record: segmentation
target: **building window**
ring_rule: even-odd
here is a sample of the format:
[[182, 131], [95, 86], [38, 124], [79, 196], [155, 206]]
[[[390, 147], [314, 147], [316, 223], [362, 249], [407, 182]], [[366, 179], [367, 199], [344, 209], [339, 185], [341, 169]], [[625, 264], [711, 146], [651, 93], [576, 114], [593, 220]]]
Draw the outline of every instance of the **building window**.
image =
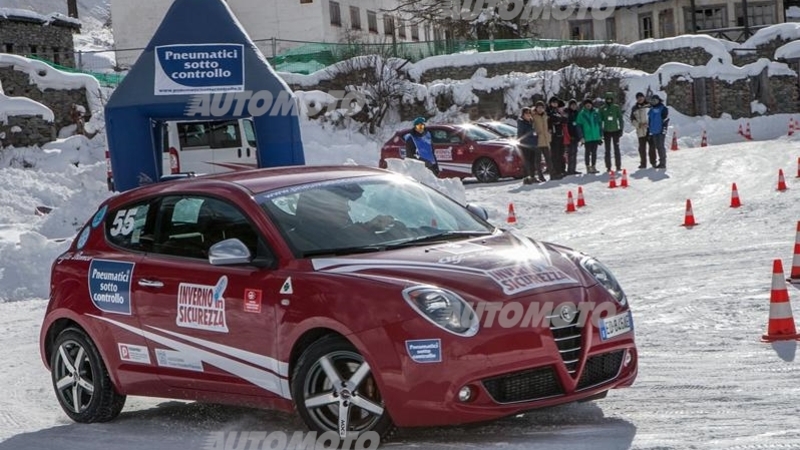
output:
[[411, 27], [411, 36], [412, 40], [416, 41], [420, 41], [419, 28], [418, 24], [412, 24]]
[[614, 16], [606, 19], [606, 41], [616, 41], [616, 25]]
[[14, 51], [14, 44], [10, 43], [6, 43], [3, 45], [4, 53], [13, 53]]
[[[756, 3], [752, 4], [748, 3], [748, 26], [755, 26], [770, 25], [776, 23], [775, 16], [775, 4], [771, 3]], [[742, 3], [736, 3], [735, 8], [737, 22], [737, 26], [744, 26], [744, 16], [742, 12]]]
[[330, 20], [330, 24], [334, 26], [342, 26], [341, 17], [340, 4], [334, 1], [330, 1], [329, 4]]
[[350, 6], [350, 13], [351, 25], [352, 29], [361, 30], [361, 20], [360, 11], [359, 7], [354, 6]]
[[675, 30], [674, 17], [673, 10], [663, 10], [659, 12], [659, 38], [671, 37], [675, 36]]
[[694, 14], [694, 18], [696, 25], [696, 30], [692, 30], [692, 14], [690, 9], [684, 9], [684, 15], [685, 25], [687, 32], [709, 30], [723, 28], [727, 28], [727, 7], [724, 5], [717, 5], [715, 6], [707, 6], [695, 9]]
[[593, 30], [593, 20], [575, 20], [569, 22], [570, 32], [570, 38], [573, 40], [592, 40], [594, 35]]
[[61, 64], [61, 60], [60, 49], [57, 47], [53, 47], [53, 55], [52, 62], [56, 64]]
[[653, 20], [651, 12], [646, 14], [639, 14], [639, 38], [644, 39], [653, 38]]
[[375, 11], [369, 11], [368, 9], [367, 13], [368, 23], [368, 28], [369, 32], [376, 33], [378, 33], [377, 14]]
[[384, 34], [388, 36], [393, 36], [395, 30], [394, 19], [393, 17], [385, 14], [383, 18]]
[[398, 36], [403, 39], [406, 39], [407, 36], [406, 31], [406, 27], [404, 23], [400, 22], [397, 25]]
[[36, 45], [30, 45], [30, 54], [34, 56], [37, 56], [37, 50], [38, 50]]
[[309, 4], [313, 3], [313, 0], [300, 0], [300, 4]]

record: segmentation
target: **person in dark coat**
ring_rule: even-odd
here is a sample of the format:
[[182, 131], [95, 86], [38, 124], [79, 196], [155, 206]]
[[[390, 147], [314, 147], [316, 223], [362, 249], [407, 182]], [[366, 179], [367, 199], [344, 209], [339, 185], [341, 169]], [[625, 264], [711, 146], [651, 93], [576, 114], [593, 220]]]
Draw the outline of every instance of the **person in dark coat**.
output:
[[525, 173], [524, 184], [531, 184], [537, 181], [536, 177], [536, 173], [534, 165], [534, 158], [536, 154], [536, 148], [538, 144], [537, 136], [533, 128], [531, 108], [526, 107], [522, 109], [520, 116], [517, 121], [517, 137], [519, 141], [519, 147], [522, 153], [523, 157]]
[[577, 121], [578, 115], [580, 111], [577, 100], [571, 99], [566, 110], [567, 121], [567, 134], [565, 137], [565, 142], [568, 141], [566, 145], [567, 161], [567, 175], [576, 175], [581, 173], [575, 169], [577, 169], [577, 157], [580, 138], [580, 133]]
[[426, 121], [423, 117], [419, 117], [414, 120], [414, 129], [403, 137], [406, 144], [406, 155], [423, 161], [428, 169], [438, 176], [440, 172], [437, 159], [436, 159], [432, 144], [432, 137], [429, 131], [427, 131], [425, 125]]
[[636, 94], [636, 102], [632, 108], [630, 116], [631, 123], [634, 127], [636, 131], [638, 139], [638, 151], [640, 158], [640, 162], [639, 169], [643, 169], [647, 167], [647, 158], [648, 154], [652, 167], [656, 167], [656, 150], [649, 136], [648, 125], [648, 118], [650, 105], [646, 100], [645, 94], [640, 92]]
[[564, 128], [568, 120], [563, 111], [564, 103], [557, 97], [554, 96], [550, 98], [546, 112], [548, 119], [548, 125], [551, 137], [550, 146], [550, 150], [553, 167], [551, 179], [562, 179], [566, 172], [564, 161], [564, 152], [565, 148], [564, 141]]

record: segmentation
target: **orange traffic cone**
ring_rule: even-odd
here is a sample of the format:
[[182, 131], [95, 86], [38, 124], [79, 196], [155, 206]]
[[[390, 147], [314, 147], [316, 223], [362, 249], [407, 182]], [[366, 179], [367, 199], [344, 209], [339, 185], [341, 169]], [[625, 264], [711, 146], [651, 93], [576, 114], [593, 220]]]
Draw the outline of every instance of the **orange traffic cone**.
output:
[[790, 273], [790, 277], [786, 280], [791, 283], [796, 284], [800, 284], [800, 221], [798, 221], [797, 226], [797, 231], [794, 249], [791, 272]]
[[609, 171], [609, 188], [616, 188], [617, 186], [615, 178], [615, 172], [613, 171]]
[[744, 137], [744, 134], [742, 124], [740, 123], [739, 125], [737, 134]]
[[762, 341], [769, 342], [784, 340], [794, 340], [800, 338], [796, 331], [795, 323], [793, 317], [787, 289], [785, 284], [782, 264], [780, 259], [773, 260], [773, 272], [770, 299], [770, 310], [767, 334], [762, 336]]
[[622, 177], [620, 186], [623, 188], [627, 188], [629, 186], [628, 181], [627, 170], [625, 169], [623, 169]]
[[573, 196], [571, 191], [568, 191], [568, 201], [566, 211], [567, 213], [576, 212], [576, 208], [574, 203]]
[[795, 129], [795, 125], [793, 117], [790, 117], [789, 121], [788, 130], [788, 136], [793, 136]]
[[517, 222], [513, 203], [509, 203], [508, 212], [507, 223], [510, 224], [516, 224]]
[[737, 208], [741, 206], [741, 204], [736, 183], [733, 183], [732, 186], [731, 202], [730, 207], [733, 208]]
[[706, 130], [703, 130], [701, 141], [701, 147], [707, 147], [708, 145], [707, 134]]
[[679, 148], [678, 149], [677, 133], [678, 132], [674, 131], [673, 134], [671, 146], [671, 150], [673, 151], [677, 151]]
[[692, 227], [696, 225], [695, 219], [693, 213], [691, 201], [690, 199], [687, 199], [686, 204], [685, 219], [683, 225], [685, 227]]
[[578, 188], [577, 203], [577, 207], [584, 207], [586, 206], [584, 197], [582, 187], [579, 186]]
[[800, 157], [798, 157], [798, 165], [797, 174], [797, 178], [800, 178]]
[[745, 133], [744, 135], [745, 139], [750, 140], [752, 140], [751, 130], [750, 129], [750, 125], [749, 120], [746, 125]]
[[787, 187], [782, 169], [779, 169], [779, 177], [777, 189], [779, 191], [783, 191], [787, 190]]

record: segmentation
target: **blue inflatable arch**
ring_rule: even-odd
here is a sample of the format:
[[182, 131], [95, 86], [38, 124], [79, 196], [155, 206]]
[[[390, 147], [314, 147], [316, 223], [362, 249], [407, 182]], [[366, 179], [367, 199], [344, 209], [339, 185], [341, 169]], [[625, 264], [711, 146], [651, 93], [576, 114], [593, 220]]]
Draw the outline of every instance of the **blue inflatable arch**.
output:
[[276, 75], [223, 0], [175, 0], [149, 44], [110, 98], [105, 108], [105, 117], [110, 158], [115, 190], [122, 191], [158, 181], [162, 175], [162, 122], [175, 120], [220, 120], [253, 117], [259, 167], [305, 165], [295, 97], [287, 85]]

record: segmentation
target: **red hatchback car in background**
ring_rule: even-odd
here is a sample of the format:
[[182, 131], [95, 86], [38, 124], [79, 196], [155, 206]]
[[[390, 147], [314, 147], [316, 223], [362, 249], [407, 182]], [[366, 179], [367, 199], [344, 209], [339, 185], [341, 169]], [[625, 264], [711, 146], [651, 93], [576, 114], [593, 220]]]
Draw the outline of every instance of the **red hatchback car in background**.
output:
[[[40, 333], [40, 350], [61, 407], [76, 422], [110, 421], [120, 413], [128, 395], [149, 396], [257, 406], [298, 413], [312, 431], [334, 433], [344, 439], [370, 432], [385, 438], [394, 427], [433, 426], [483, 421], [548, 406], [603, 397], [611, 389], [630, 386], [636, 378], [638, 359], [628, 298], [609, 270], [595, 259], [565, 247], [539, 241], [490, 225], [482, 208], [465, 207], [425, 185], [385, 170], [353, 166], [264, 169], [163, 182], [128, 191], [106, 200], [83, 227], [69, 249], [53, 262], [50, 299]], [[491, 309], [498, 319], [482, 317]]]
[[[426, 128], [431, 134], [435, 154], [441, 171], [440, 177], [456, 177], [461, 178], [474, 177], [480, 182], [493, 182], [505, 177], [524, 178], [524, 165], [521, 153], [513, 141], [481, 127], [472, 124], [452, 125], [427, 125]], [[402, 158], [402, 151], [405, 147], [404, 138], [412, 129], [406, 129], [397, 132], [381, 149], [380, 168], [387, 168], [386, 158]]]

